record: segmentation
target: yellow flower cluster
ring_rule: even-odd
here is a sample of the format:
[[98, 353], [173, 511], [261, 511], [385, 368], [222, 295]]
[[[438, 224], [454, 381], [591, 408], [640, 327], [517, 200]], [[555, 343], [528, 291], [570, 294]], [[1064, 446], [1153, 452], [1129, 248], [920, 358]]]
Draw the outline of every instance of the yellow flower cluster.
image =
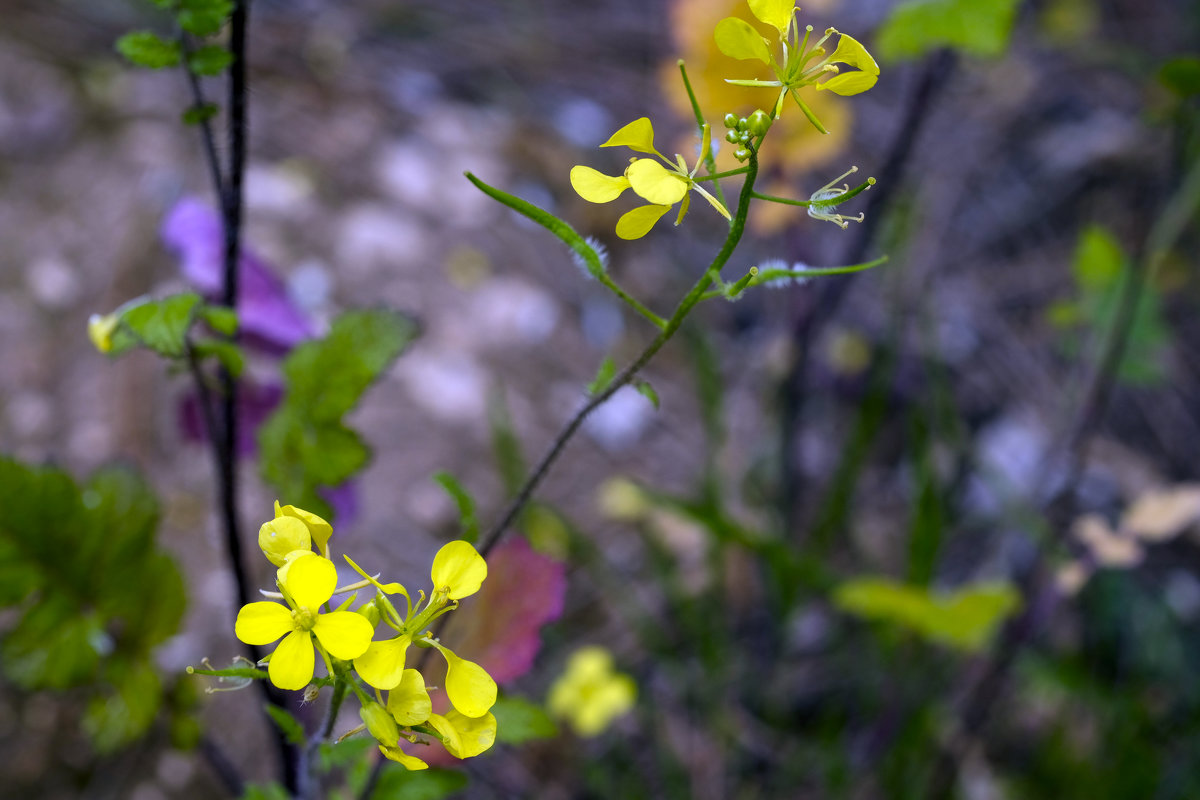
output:
[[[466, 758], [485, 752], [495, 740], [496, 719], [489, 711], [496, 701], [497, 685], [482, 667], [453, 653], [427, 632], [430, 622], [458, 606], [458, 601], [478, 591], [487, 575], [487, 563], [468, 541], [449, 542], [436, 553], [431, 570], [433, 587], [427, 599], [422, 591], [415, 603], [401, 583], [381, 583], [346, 556], [345, 560], [363, 579], [338, 589], [336, 568], [328, 553], [333, 526], [312, 512], [276, 503], [274, 517], [259, 528], [259, 545], [267, 559], [277, 567], [276, 582], [280, 602], [264, 601], [249, 603], [240, 610], [234, 627], [237, 638], [250, 645], [265, 645], [282, 639], [268, 659], [268, 678], [280, 689], [301, 690], [313, 681], [316, 654], [320, 654], [329, 676], [347, 680], [362, 704], [363, 727], [379, 740], [382, 754], [410, 769], [424, 769], [425, 762], [400, 750], [399, 740], [422, 741], [421, 736], [438, 739], [452, 756]], [[437, 649], [448, 663], [444, 689], [453, 708], [444, 715], [435, 713], [421, 673], [406, 666], [407, 650], [412, 646]], [[348, 610], [356, 595], [352, 594], [335, 608], [329, 607], [332, 596], [374, 587], [375, 597], [354, 611]], [[388, 596], [399, 594], [406, 600], [406, 613], [400, 614]], [[377, 624], [384, 624], [387, 638], [374, 639]], [[359, 681], [374, 689], [373, 700]]]

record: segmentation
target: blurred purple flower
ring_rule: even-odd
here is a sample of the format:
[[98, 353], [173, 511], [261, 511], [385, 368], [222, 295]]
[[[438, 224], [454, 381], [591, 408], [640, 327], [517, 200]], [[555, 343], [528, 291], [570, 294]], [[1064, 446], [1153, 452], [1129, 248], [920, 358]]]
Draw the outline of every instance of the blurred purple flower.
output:
[[[235, 452], [238, 457], [252, 456], [256, 451], [256, 436], [258, 427], [269, 417], [284, 395], [282, 386], [276, 383], [262, 384], [243, 378], [238, 385], [237, 408], [239, 425], [235, 445]], [[193, 390], [183, 396], [179, 409], [179, 425], [186, 439], [196, 442], [206, 442], [208, 438], [198, 396]]]
[[[289, 298], [284, 284], [257, 255], [244, 248], [239, 263], [239, 296], [237, 310], [241, 331], [249, 341], [277, 353], [285, 352], [296, 344], [315, 335], [315, 326]], [[214, 210], [196, 198], [182, 198], [169, 213], [162, 226], [161, 235], [166, 245], [180, 258], [182, 272], [189, 282], [210, 298], [220, 297], [223, 281], [223, 231], [220, 218]]]

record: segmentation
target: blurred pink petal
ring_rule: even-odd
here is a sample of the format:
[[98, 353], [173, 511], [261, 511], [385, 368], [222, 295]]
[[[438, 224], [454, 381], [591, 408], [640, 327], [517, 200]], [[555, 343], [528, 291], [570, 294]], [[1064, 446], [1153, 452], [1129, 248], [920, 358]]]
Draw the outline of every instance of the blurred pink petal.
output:
[[540, 631], [543, 626], [559, 618], [562, 613], [566, 589], [565, 568], [563, 564], [533, 550], [523, 538], [514, 537], [495, 548], [487, 558], [488, 576], [478, 594], [466, 600], [453, 614], [446, 638], [456, 653], [483, 666], [498, 684], [506, 684], [529, 671], [540, 648]]
[[[239, 290], [238, 311], [242, 333], [276, 350], [284, 351], [315, 334], [314, 325], [289, 298], [283, 282], [275, 276], [269, 266], [244, 247], [239, 264]], [[208, 206], [195, 198], [182, 198], [169, 213], [163, 223], [161, 232], [164, 242], [179, 257], [185, 278], [211, 299], [220, 295], [223, 278], [223, 232], [219, 215]]]

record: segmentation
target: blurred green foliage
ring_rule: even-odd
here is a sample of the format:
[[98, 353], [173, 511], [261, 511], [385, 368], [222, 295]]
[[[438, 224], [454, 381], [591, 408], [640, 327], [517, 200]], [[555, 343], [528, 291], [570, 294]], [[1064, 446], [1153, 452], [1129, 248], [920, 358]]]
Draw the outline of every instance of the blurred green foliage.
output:
[[876, 34], [875, 48], [883, 61], [895, 62], [917, 59], [939, 48], [952, 48], [974, 56], [995, 57], [1003, 54], [1008, 45], [1017, 9], [1017, 0], [907, 0], [896, 6]]
[[81, 688], [86, 698], [84, 726], [98, 750], [105, 752], [129, 743], [146, 732], [163, 702], [164, 682], [152, 658], [154, 647], [177, 631], [186, 604], [182, 577], [173, 559], [156, 546], [155, 534], [159, 513], [157, 500], [145, 483], [128, 469], [102, 469], [81, 486], [59, 469], [30, 467], [8, 458], [0, 458], [0, 557], [0, 604], [9, 610], [0, 633], [0, 667], [6, 679], [28, 690]]
[[405, 315], [385, 310], [364, 310], [340, 314], [324, 338], [303, 343], [293, 349], [282, 364], [286, 392], [281, 403], [258, 432], [262, 477], [288, 502], [331, 519], [332, 509], [319, 492], [320, 487], [338, 487], [367, 465], [371, 451], [360, 435], [345, 425], [342, 418], [355, 407], [366, 390], [417, 335], [417, 325]]

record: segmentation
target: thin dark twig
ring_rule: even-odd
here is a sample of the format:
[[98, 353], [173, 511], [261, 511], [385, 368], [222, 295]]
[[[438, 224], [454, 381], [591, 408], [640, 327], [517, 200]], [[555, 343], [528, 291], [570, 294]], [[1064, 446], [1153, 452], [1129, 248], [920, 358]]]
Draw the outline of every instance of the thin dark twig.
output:
[[206, 735], [201, 735], [198, 745], [201, 754], [229, 795], [235, 797], [242, 797], [245, 788], [244, 781], [236, 767], [228, 757], [212, 739]]
[[[840, 279], [818, 282], [816, 293], [796, 317], [791, 335], [793, 346], [786, 377], [780, 388], [780, 489], [778, 501], [785, 531], [796, 537], [800, 537], [801, 493], [800, 467], [794, 445], [800, 435], [811, 344], [822, 325], [833, 317], [854, 283], [855, 275], [848, 275]], [[956, 60], [952, 51], [943, 50], [928, 59], [916, 84], [878, 175], [878, 181], [867, 195], [864, 222], [858, 227], [841, 263], [852, 264], [862, 261], [884, 217], [884, 212], [899, 187], [917, 139], [938, 93], [946, 84], [953, 73]]]
[[[1067, 417], [1078, 422], [1069, 427], [1060, 444], [1048, 453], [1037, 473], [1042, 477], [1034, 484], [1035, 490], [1047, 484], [1059, 453], [1065, 450], [1068, 460], [1065, 480], [1056, 492], [1039, 499], [1038, 505], [1045, 513], [1071, 495], [1082, 471], [1089, 439], [1104, 417], [1131, 334], [1140, 299], [1166, 252], [1173, 246], [1200, 205], [1200, 161], [1193, 165], [1178, 191], [1171, 196], [1147, 237], [1121, 293], [1119, 309], [1108, 332], [1103, 349], [1088, 380], [1079, 409]], [[1006, 626], [981, 677], [971, 686], [961, 704], [956, 731], [937, 756], [924, 797], [935, 800], [951, 797], [962, 759], [970, 744], [986, 724], [1001, 695], [1019, 651], [1035, 636], [1050, 615], [1056, 589], [1043, 566], [1040, 554], [1018, 584], [1026, 603], [1023, 612]]]
[[[202, 118], [198, 123], [205, 158], [218, 202], [223, 204], [226, 192], [224, 177], [215, 143], [215, 136], [210, 119]], [[208, 106], [199, 77], [189, 68], [188, 63], [192, 51], [190, 39], [182, 30], [179, 35], [179, 41], [183, 57], [184, 71], [192, 97], [194, 109], [200, 110]]]

